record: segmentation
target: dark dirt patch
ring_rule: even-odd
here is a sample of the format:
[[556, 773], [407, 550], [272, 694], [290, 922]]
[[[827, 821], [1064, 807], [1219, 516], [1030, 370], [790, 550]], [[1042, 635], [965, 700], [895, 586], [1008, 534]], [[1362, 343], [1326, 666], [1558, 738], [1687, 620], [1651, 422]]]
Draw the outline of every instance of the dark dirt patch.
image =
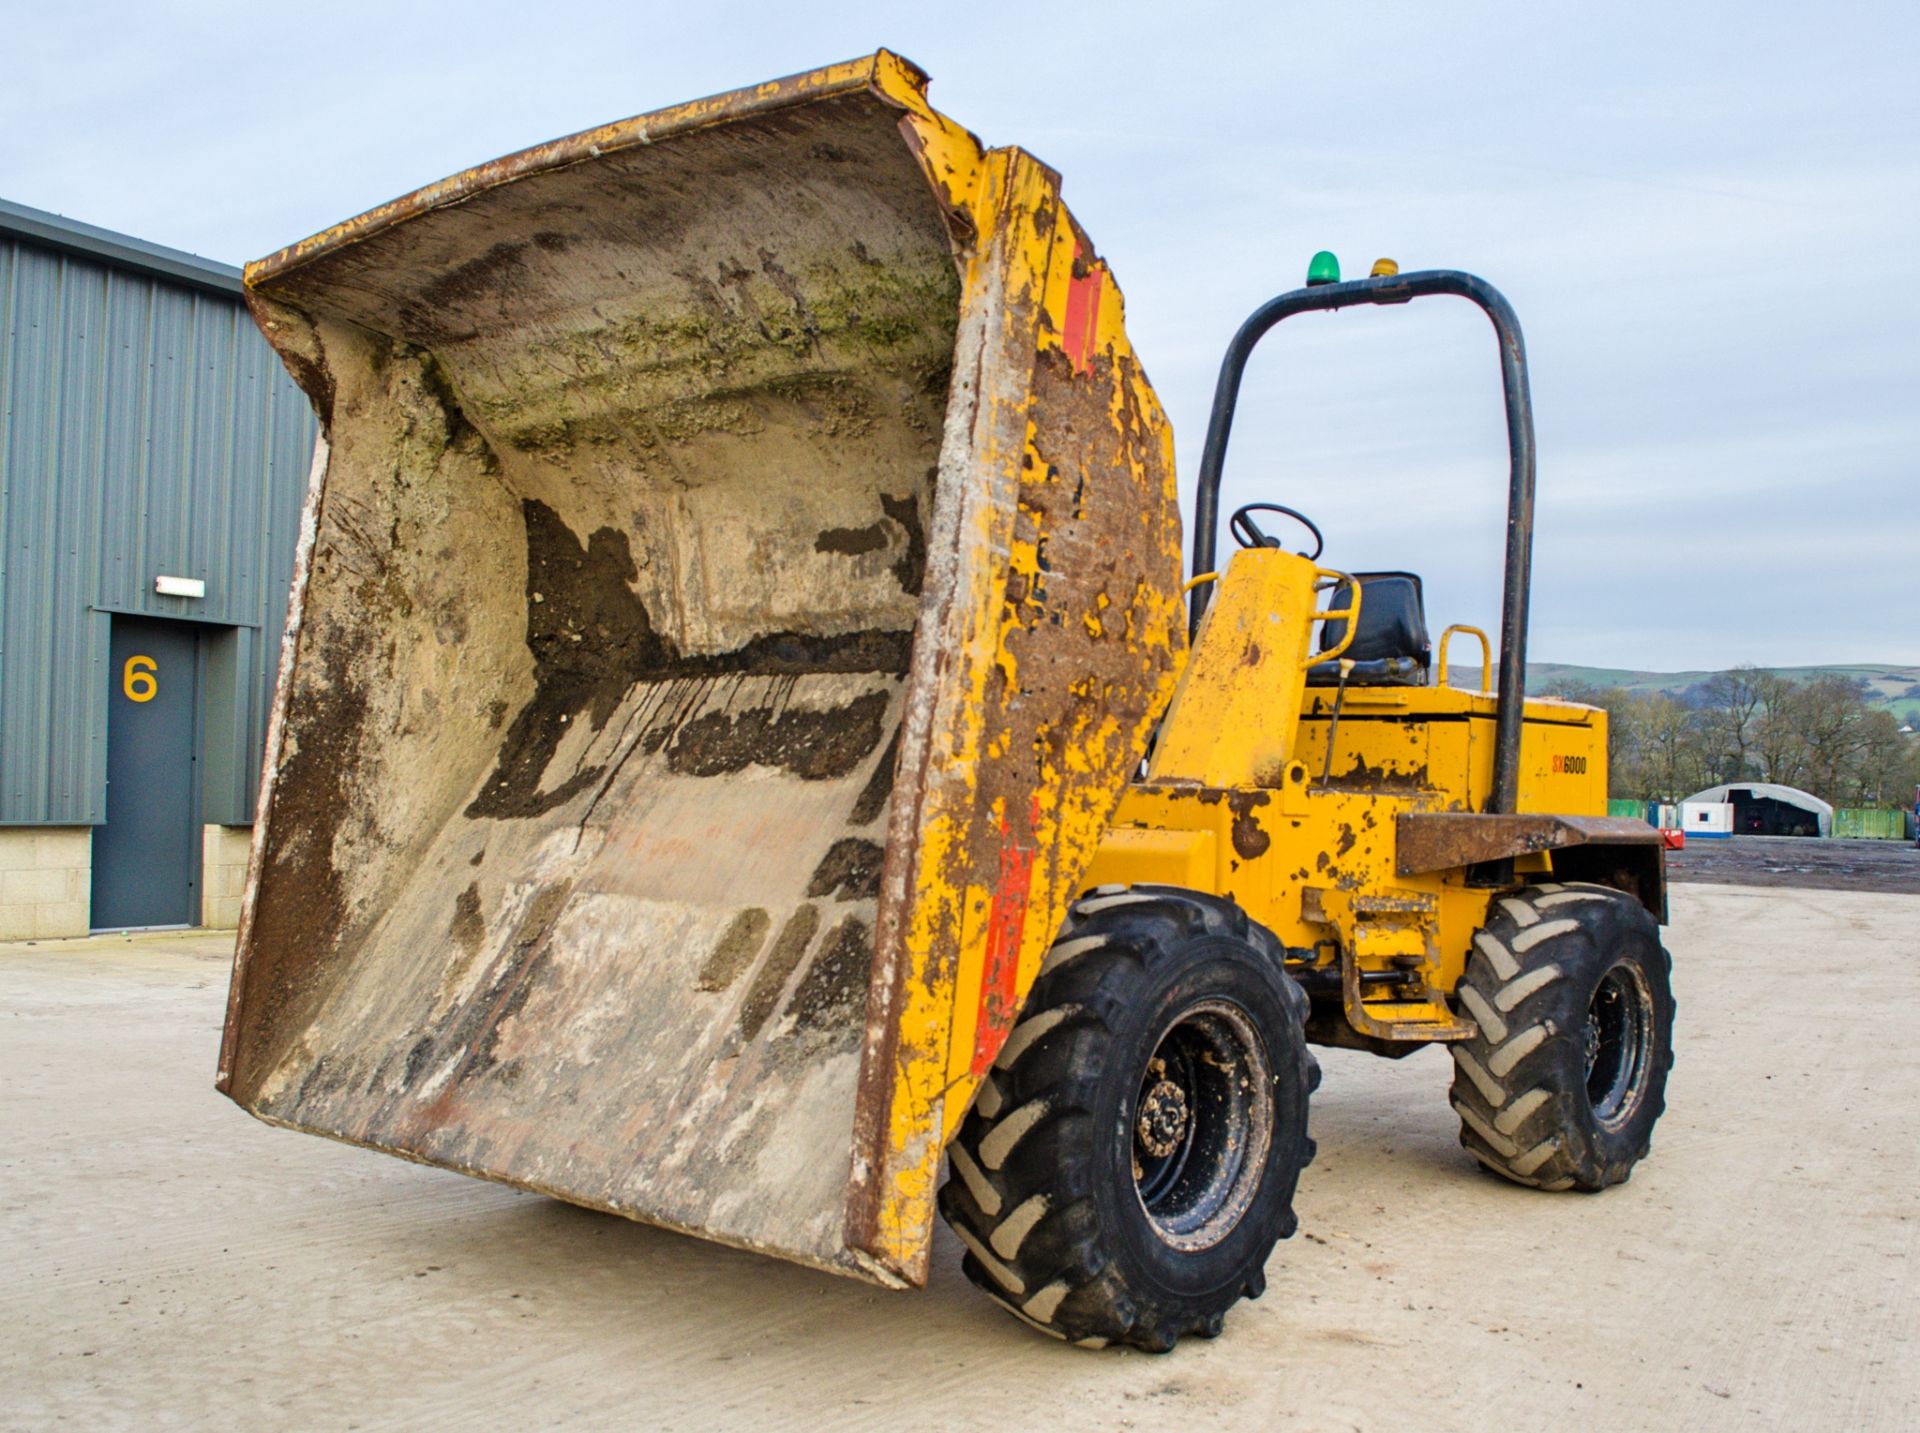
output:
[[501, 1025], [523, 1008], [538, 982], [536, 978], [547, 957], [545, 938], [565, 907], [573, 885], [571, 879], [542, 885], [517, 923], [484, 994], [469, 1006], [449, 1046], [470, 1048], [471, 1053], [458, 1078], [485, 1073], [496, 1064], [494, 1053]]
[[736, 712], [712, 711], [684, 724], [667, 750], [669, 768], [677, 773], [704, 777], [735, 773], [751, 765], [782, 768], [806, 780], [834, 779], [846, 775], [878, 746], [889, 695], [874, 691], [834, 709], [754, 708]]
[[739, 1026], [742, 1037], [749, 1041], [756, 1037], [776, 1007], [779, 995], [787, 980], [798, 965], [820, 924], [818, 908], [809, 903], [798, 907], [781, 930], [769, 954], [756, 973], [740, 1011]]
[[282, 359], [296, 383], [308, 396], [313, 405], [323, 430], [330, 432], [336, 393], [335, 385], [329, 369], [288, 347], [278, 350]]
[[[631, 584], [639, 575], [625, 532], [599, 527], [584, 545], [546, 503], [528, 498], [519, 505], [526, 523], [526, 644], [534, 656], [534, 695], [513, 720], [486, 785], [467, 807], [467, 816], [541, 816], [590, 788], [607, 770], [604, 765], [583, 766], [552, 789], [540, 789], [550, 762], [575, 718], [585, 716], [599, 733], [635, 682], [745, 672], [796, 674], [800, 672], [905, 672], [913, 632], [851, 632], [827, 638], [794, 632], [774, 632], [727, 653], [688, 658], [658, 632]], [[791, 740], [811, 718], [834, 717], [833, 713], [783, 713], [779, 719], [762, 712], [762, 726], [793, 718], [784, 734]], [[717, 732], [703, 732], [694, 745], [729, 741]], [[709, 774], [740, 769], [720, 757]]]
[[[1424, 762], [1405, 770], [1389, 770], [1385, 765], [1371, 766], [1357, 752], [1350, 767], [1344, 772], [1335, 772], [1330, 780], [1318, 784], [1321, 789], [1357, 792], [1376, 791], [1402, 793], [1422, 792], [1431, 789], [1431, 780], [1428, 766]], [[1353, 721], [1350, 714], [1344, 721]]]
[[526, 272], [526, 245], [522, 243], [496, 243], [482, 254], [448, 271], [423, 288], [418, 299], [410, 299], [400, 304], [399, 317], [405, 332], [423, 342], [443, 341], [470, 332], [471, 318], [460, 324], [463, 306], [474, 300], [484, 301], [511, 288]]
[[749, 967], [762, 948], [771, 923], [770, 915], [763, 909], [749, 908], [739, 912], [711, 951], [698, 976], [696, 988], [706, 992], [724, 991]]
[[422, 1037], [410, 1048], [404, 1067], [403, 1077], [405, 1085], [409, 1087], [414, 1085], [423, 1071], [432, 1052], [433, 1044], [431, 1037]]
[[[911, 650], [911, 632], [866, 631], [830, 636], [790, 633], [767, 634], [730, 653], [686, 657], [657, 630], [631, 584], [638, 574], [626, 534], [603, 526], [583, 544], [552, 509], [534, 499], [522, 502], [527, 535], [527, 645], [534, 658], [535, 694], [513, 719], [484, 788], [465, 810], [469, 817], [519, 818], [542, 815], [593, 786], [605, 772], [604, 764], [581, 767], [551, 789], [541, 789], [549, 763], [573, 722], [584, 714], [596, 732], [602, 730], [626, 693], [640, 681], [746, 672], [781, 674], [836, 672], [904, 673]], [[804, 729], [821, 733], [841, 722], [841, 713], [760, 714], [760, 729], [783, 725], [777, 739], [796, 740]], [[703, 729], [690, 756], [694, 768], [712, 764], [714, 773], [740, 769], [725, 756], [703, 759], [697, 752], [714, 741], [731, 750], [727, 733]], [[826, 744], [831, 759], [870, 721], [859, 702], [850, 727]], [[753, 728], [751, 712], [739, 721]]]
[[903, 591], [911, 595], [920, 595], [923, 586], [926, 557], [925, 538], [919, 515], [918, 497], [911, 494], [896, 499], [883, 493], [879, 499], [886, 514], [904, 530], [907, 540], [906, 548], [894, 565], [893, 572]]
[[923, 585], [926, 555], [924, 533], [920, 522], [918, 498], [911, 494], [898, 498], [883, 494], [878, 495], [887, 518], [865, 527], [829, 529], [818, 534], [815, 540], [815, 551], [853, 556], [886, 549], [891, 536], [890, 526], [896, 526], [904, 533], [906, 541], [900, 556], [893, 563], [891, 571], [904, 592], [918, 596]]
[[883, 848], [877, 843], [857, 837], [847, 837], [834, 842], [812, 876], [807, 892], [812, 899], [833, 896], [840, 900], [855, 900], [877, 898], [884, 855]]
[[271, 798], [271, 829], [277, 838], [266, 855], [269, 867], [259, 888], [237, 1029], [245, 1033], [235, 1051], [232, 1093], [244, 1102], [252, 1098], [254, 1085], [278, 1057], [280, 1046], [301, 1023], [300, 1013], [318, 989], [320, 973], [332, 956], [348, 919], [342, 882], [331, 855], [335, 833], [350, 815], [341, 773], [357, 770], [368, 700], [351, 673], [361, 651], [352, 639], [330, 631], [318, 639], [314, 656], [326, 673], [324, 682], [304, 682], [290, 715], [286, 756], [275, 776]]
[[465, 813], [470, 817], [521, 817], [541, 815], [590, 787], [605, 770], [600, 765], [579, 769], [551, 791], [540, 790], [546, 768], [574, 718], [584, 713], [598, 732], [639, 675], [665, 665], [674, 654], [654, 631], [648, 612], [629, 586], [639, 575], [625, 534], [603, 526], [583, 546], [550, 507], [533, 499], [521, 503], [527, 534], [527, 643], [535, 662], [535, 694], [509, 726], [495, 770]]
[[482, 917], [478, 881], [472, 883], [456, 898], [454, 913], [449, 928], [449, 933], [469, 956], [477, 953], [485, 939], [485, 925]]
[[758, 638], [732, 653], [681, 659], [677, 667], [698, 675], [748, 672], [787, 675], [823, 673], [878, 673], [899, 676], [906, 672], [912, 644], [912, 631], [869, 630], [827, 637], [795, 633], [777, 633]]
[[856, 1044], [859, 1037], [859, 1018], [865, 1009], [873, 955], [872, 929], [860, 917], [848, 917], [828, 935], [797, 987], [788, 1009], [799, 1031], [816, 1031], [832, 1036], [851, 1036]]
[[1667, 852], [1667, 875], [1671, 882], [1920, 894], [1920, 848], [1907, 841], [1745, 836], [1690, 841], [1684, 849]]
[[[548, 958], [547, 935], [566, 907], [574, 883], [568, 880], [541, 885], [487, 969], [483, 983], [409, 1051], [405, 1082], [410, 1088], [435, 1054], [445, 1052], [459, 1063], [446, 1087], [425, 1110], [410, 1110], [413, 1133], [442, 1126], [457, 1110], [463, 1089], [484, 1076], [511, 1082], [518, 1076], [517, 1061], [498, 1062], [495, 1052], [501, 1026], [521, 1010], [537, 988]], [[441, 984], [442, 999], [450, 998], [472, 956], [450, 965]], [[373, 1126], [387, 1123], [401, 1106], [390, 1100], [372, 1119]]]
[[[308, 396], [323, 430], [330, 434], [336, 397], [336, 385], [325, 354], [325, 347], [316, 328], [308, 326], [307, 332], [315, 351], [312, 357], [298, 351], [291, 341], [275, 341], [274, 347], [297, 385]], [[259, 300], [251, 290], [244, 297], [255, 321], [265, 333], [273, 334], [279, 321], [264, 300]]]
[[442, 413], [445, 429], [445, 439], [448, 446], [454, 446], [470, 436], [477, 438], [478, 434], [468, 419], [450, 374], [437, 356], [429, 350], [419, 350], [419, 369], [423, 383], [432, 394]]
[[899, 743], [899, 726], [894, 733], [867, 783], [857, 800], [850, 817], [850, 825], [861, 826], [869, 824], [886, 811], [894, 783]]
[[867, 527], [859, 528], [836, 528], [823, 531], [815, 537], [815, 552], [855, 556], [884, 549], [887, 545], [889, 536], [886, 522], [878, 522]]
[[1264, 854], [1271, 846], [1271, 838], [1261, 825], [1254, 813], [1254, 808], [1268, 803], [1269, 797], [1265, 791], [1236, 791], [1228, 794], [1228, 803], [1233, 816], [1231, 828], [1231, 840], [1235, 850], [1242, 860], [1252, 860]]

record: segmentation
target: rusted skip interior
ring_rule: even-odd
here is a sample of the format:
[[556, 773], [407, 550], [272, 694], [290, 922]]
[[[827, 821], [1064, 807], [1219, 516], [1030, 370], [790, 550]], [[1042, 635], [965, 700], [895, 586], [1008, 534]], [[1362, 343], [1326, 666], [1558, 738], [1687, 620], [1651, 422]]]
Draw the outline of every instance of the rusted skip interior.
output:
[[255, 285], [259, 318], [322, 411], [331, 445], [243, 951], [224, 1072], [229, 1092], [260, 1116], [840, 1269], [854, 1100], [903, 686], [921, 590], [959, 303], [959, 280], [942, 207], [882, 101], [859, 91], [523, 177], [324, 249]]

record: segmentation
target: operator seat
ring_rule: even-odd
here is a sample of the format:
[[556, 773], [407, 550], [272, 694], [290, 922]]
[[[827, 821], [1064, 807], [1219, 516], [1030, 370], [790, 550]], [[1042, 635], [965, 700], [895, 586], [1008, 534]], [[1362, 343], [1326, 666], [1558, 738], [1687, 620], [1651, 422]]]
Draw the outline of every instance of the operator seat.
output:
[[[1368, 686], [1427, 685], [1431, 661], [1431, 644], [1425, 620], [1422, 585], [1419, 576], [1405, 572], [1354, 573], [1363, 590], [1356, 637], [1342, 657], [1355, 663], [1347, 684]], [[1334, 686], [1340, 683], [1339, 661], [1324, 661], [1308, 666], [1308, 686]], [[1336, 646], [1345, 638], [1347, 624], [1343, 620], [1323, 623], [1320, 652]], [[1330, 602], [1330, 611], [1351, 606], [1351, 586], [1341, 583]]]

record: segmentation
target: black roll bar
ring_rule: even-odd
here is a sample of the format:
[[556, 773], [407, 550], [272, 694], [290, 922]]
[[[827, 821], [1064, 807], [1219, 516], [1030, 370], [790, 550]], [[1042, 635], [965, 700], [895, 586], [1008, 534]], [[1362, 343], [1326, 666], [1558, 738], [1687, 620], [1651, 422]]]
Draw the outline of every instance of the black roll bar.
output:
[[[1535, 478], [1535, 444], [1524, 344], [1517, 316], [1500, 291], [1476, 276], [1455, 270], [1432, 270], [1305, 287], [1281, 295], [1256, 310], [1233, 336], [1222, 363], [1199, 472], [1191, 576], [1214, 571], [1222, 468], [1245, 366], [1259, 340], [1282, 320], [1304, 312], [1330, 311], [1362, 304], [1395, 304], [1434, 294], [1458, 295], [1475, 303], [1489, 316], [1499, 343], [1510, 460], [1510, 473], [1493, 784], [1488, 810], [1508, 814], [1516, 811], [1523, 711]], [[1196, 632], [1210, 596], [1210, 584], [1200, 584], [1190, 595], [1190, 631]]]

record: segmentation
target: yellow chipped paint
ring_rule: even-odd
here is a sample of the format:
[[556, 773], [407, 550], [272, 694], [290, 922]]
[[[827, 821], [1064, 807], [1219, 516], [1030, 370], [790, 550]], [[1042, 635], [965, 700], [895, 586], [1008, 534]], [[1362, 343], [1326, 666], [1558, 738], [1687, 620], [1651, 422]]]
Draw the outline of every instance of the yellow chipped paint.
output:
[[1151, 780], [1189, 780], [1213, 787], [1262, 786], [1291, 759], [1293, 724], [1272, 720], [1272, 713], [1299, 711], [1314, 624], [1316, 566], [1280, 549], [1246, 549], [1236, 555], [1206, 616], [1206, 639], [1196, 645], [1184, 667], [1150, 767]]
[[[1492, 893], [1466, 885], [1463, 870], [1400, 877], [1395, 874], [1394, 821], [1403, 812], [1484, 810], [1491, 786], [1495, 698], [1449, 687], [1349, 687], [1343, 700], [1332, 763], [1327, 760], [1334, 689], [1303, 685], [1315, 569], [1303, 559], [1272, 550], [1240, 552], [1225, 573], [1163, 725], [1149, 779], [1131, 788], [1087, 876], [1087, 883], [1167, 883], [1226, 894], [1294, 949], [1313, 950], [1321, 966], [1334, 966], [1342, 940], [1352, 944], [1360, 970], [1385, 971], [1397, 956], [1418, 955], [1430, 1000], [1366, 1000], [1368, 1017], [1425, 1026], [1431, 1036], [1454, 1020], [1443, 1000], [1457, 982]], [[1571, 703], [1533, 700], [1526, 703], [1521, 756], [1521, 811], [1573, 815], [1605, 815], [1606, 714]], [[1552, 870], [1545, 854], [1522, 861], [1535, 874]]]
[[[1015, 653], [1024, 618], [1046, 605], [1045, 516], [1023, 498], [1046, 468], [1030, 383], [1017, 384], [1016, 413], [983, 412], [976, 423], [975, 470], [1010, 500], [979, 502], [967, 541], [1000, 560], [961, 564], [969, 587], [953, 604], [969, 615], [953, 646], [966, 678], [954, 691], [960, 704], [928, 769], [946, 777], [928, 792], [913, 865], [913, 909], [906, 934], [890, 1100], [883, 1147], [873, 1153], [876, 1217], [869, 1228], [852, 1227], [853, 1241], [893, 1271], [918, 1282], [924, 1276], [940, 1152], [973, 1094], [976, 1053], [994, 1049], [1012, 1020], [987, 1033], [978, 1029], [998, 871], [968, 863], [968, 838], [981, 828], [1017, 830], [1030, 818], [1033, 851], [1011, 991], [1014, 1009], [1029, 989], [1069, 900], [1084, 886], [1083, 869], [1106, 832], [1122, 786], [1144, 747], [1150, 716], [1164, 704], [1185, 640], [1178, 595], [1180, 538], [1174, 497], [1171, 430], [1126, 341], [1120, 293], [1060, 204], [1056, 176], [1019, 150], [981, 152], [969, 135], [927, 108], [915, 74], [882, 65], [874, 83], [903, 108], [922, 164], [971, 230], [962, 305], [991, 304], [998, 331], [987, 338], [1027, 352], [1036, 363], [1062, 355], [1074, 284], [1098, 283], [1089, 349], [1113, 376], [1106, 407], [1116, 432], [1133, 440], [1132, 477], [1166, 513], [1143, 558], [1157, 574], [1123, 604], [1103, 592], [1073, 619], [1092, 640], [1122, 639], [1140, 669], [1159, 676], [1136, 715], [1127, 722], [1096, 700], [1070, 720], [1030, 789], [1017, 794], [1031, 811], [1011, 810], [1006, 792], [981, 803], [982, 757], [1008, 757], [1014, 732], [999, 716], [1019, 700], [1024, 678]], [[1102, 693], [1076, 684], [1074, 694], [1093, 699]]]

